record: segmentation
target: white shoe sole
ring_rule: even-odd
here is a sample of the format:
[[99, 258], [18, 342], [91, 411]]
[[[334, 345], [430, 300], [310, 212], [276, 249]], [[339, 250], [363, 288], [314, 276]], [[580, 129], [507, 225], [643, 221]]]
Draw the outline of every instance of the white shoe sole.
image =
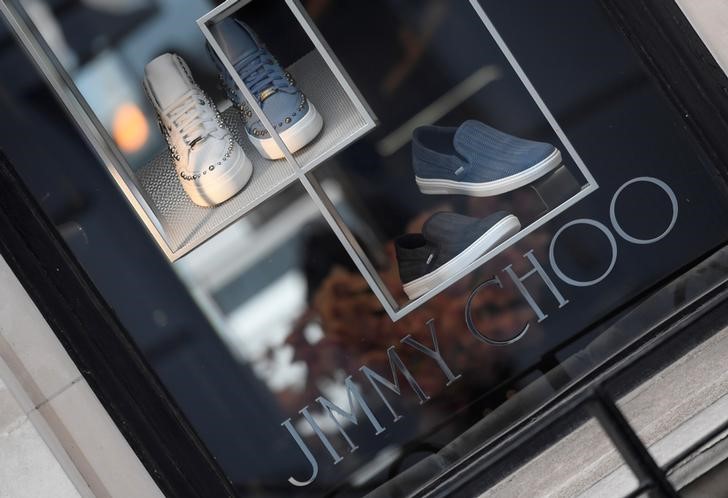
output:
[[482, 255], [503, 241], [520, 231], [521, 226], [517, 217], [513, 215], [508, 215], [497, 223], [457, 256], [432, 272], [402, 286], [410, 300], [416, 299], [465, 269]]
[[421, 192], [425, 194], [460, 194], [481, 197], [495, 196], [511, 191], [529, 184], [555, 169], [562, 164], [560, 151], [556, 149], [552, 154], [532, 167], [513, 175], [494, 181], [479, 183], [472, 183], [441, 179], [427, 179], [416, 177], [416, 182]]
[[[309, 111], [299, 121], [281, 133], [280, 136], [283, 142], [292, 154], [308, 144], [319, 134], [323, 126], [323, 119], [311, 102], [309, 100]], [[261, 139], [248, 134], [249, 139], [263, 157], [272, 160], [280, 159], [284, 157], [284, 153], [278, 146], [272, 137]]]
[[252, 176], [253, 170], [252, 162], [244, 153], [241, 147], [235, 142], [230, 158], [221, 165], [215, 167], [213, 171], [206, 170], [199, 179], [191, 181], [180, 180], [186, 193], [195, 204], [202, 207], [210, 207], [226, 201], [242, 190], [247, 184]]

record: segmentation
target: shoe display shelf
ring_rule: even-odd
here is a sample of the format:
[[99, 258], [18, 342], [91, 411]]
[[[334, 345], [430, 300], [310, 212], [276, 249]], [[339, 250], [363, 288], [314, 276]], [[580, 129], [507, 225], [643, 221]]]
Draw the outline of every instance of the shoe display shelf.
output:
[[517, 60], [480, 4], [479, 0], [469, 0], [474, 14], [482, 23], [487, 33], [495, 43], [543, 116], [545, 124], [550, 127], [559, 143], [554, 142], [562, 154], [562, 164], [551, 172], [528, 185], [508, 193], [512, 196], [518, 195], [531, 198], [526, 207], [522, 202], [520, 207], [513, 205], [513, 214], [519, 218], [522, 227], [520, 231], [491, 249], [447, 279], [439, 283], [414, 300], [397, 301], [390, 292], [386, 289], [377, 275], [373, 278], [363, 272], [375, 292], [383, 303], [385, 310], [393, 321], [401, 319], [409, 314], [490, 261], [506, 249], [513, 246], [558, 216], [585, 199], [599, 188], [597, 182]]
[[[409, 300], [396, 290], [388, 287], [348, 226], [318, 183], [310, 167], [304, 161], [299, 167], [300, 180], [341, 242], [356, 266], [382, 304], [388, 316], [394, 321], [401, 319], [492, 259], [506, 249], [520, 241], [598, 189], [597, 183], [566, 135], [485, 13], [477, 0], [470, 0], [474, 15], [482, 21], [486, 33], [490, 35], [505, 57], [543, 115], [545, 124], [552, 128], [563, 158], [562, 165], [530, 184], [520, 188], [518, 195], [530, 196], [529, 209], [513, 211], [522, 220], [522, 230], [488, 251], [466, 267], [413, 300]], [[316, 34], [316, 29], [296, 0], [285, 0], [303, 26], [307, 26]], [[230, 0], [225, 4], [249, 3]], [[299, 158], [297, 154], [292, 158], [294, 162]], [[270, 133], [269, 123], [265, 123]]]
[[[124, 175], [126, 186], [136, 196], [149, 228], [169, 259], [173, 261], [188, 253], [291, 184], [298, 182], [317, 166], [374, 128], [376, 119], [299, 4], [292, 2], [286, 2], [295, 17], [316, 47], [285, 69], [294, 77], [299, 88], [316, 107], [324, 122], [323, 130], [312, 142], [294, 154], [289, 152], [247, 89], [238, 84], [253, 110], [284, 152], [286, 158], [275, 160], [263, 158], [246, 136], [242, 114], [234, 105], [220, 111], [222, 119], [253, 165], [253, 175], [246, 187], [230, 199], [214, 207], [201, 207], [194, 204], [185, 193], [175, 171], [174, 163], [168, 150], [163, 150], [150, 162], [135, 172], [128, 172]], [[210, 32], [209, 26], [236, 12], [251, 1], [226, 1], [198, 20], [198, 25], [211, 47], [229, 65], [217, 42]]]
[[328, 69], [324, 59], [314, 50], [287, 68], [295, 77], [300, 88], [316, 106], [324, 121], [324, 129], [316, 140], [296, 153], [293, 161], [285, 159], [271, 160], [263, 158], [246, 137], [240, 111], [232, 106], [220, 112], [224, 122], [253, 164], [253, 176], [245, 188], [229, 200], [215, 207], [200, 207], [194, 204], [185, 193], [175, 171], [174, 163], [167, 148], [137, 172], [140, 190], [145, 193], [146, 200], [153, 209], [170, 259], [175, 260], [192, 250], [266, 200], [298, 179], [297, 170], [309, 171], [326, 159], [352, 142], [373, 127], [373, 119], [361, 114], [338, 81]]
[[[506, 58], [560, 141], [559, 147], [567, 164], [531, 185], [524, 187], [534, 198], [532, 213], [515, 213], [522, 221], [522, 230], [481, 256], [465, 268], [412, 301], [395, 298], [348, 226], [316, 177], [316, 167], [376, 127], [376, 118], [298, 0], [279, 0], [285, 4], [315, 47], [287, 68], [304, 94], [314, 103], [324, 122], [323, 129], [316, 139], [294, 154], [290, 153], [250, 93], [238, 78], [236, 82], [248, 103], [286, 157], [279, 160], [265, 160], [246, 137], [240, 111], [234, 107], [222, 109], [221, 117], [254, 165], [253, 177], [242, 191], [220, 205], [205, 208], [195, 205], [184, 192], [169, 154], [165, 149], [140, 169], [133, 170], [73, 81], [48, 46], [36, 32], [26, 31], [26, 41], [38, 66], [145, 226], [169, 260], [174, 261], [193, 250], [287, 187], [297, 184], [303, 187], [339, 240], [391, 319], [399, 320], [502, 252], [585, 198], [599, 186], [485, 13], [477, 0], [470, 0], [473, 9]], [[216, 54], [224, 56], [209, 27], [256, 0], [227, 0], [197, 20], [198, 26]], [[230, 62], [223, 60], [230, 71]]]

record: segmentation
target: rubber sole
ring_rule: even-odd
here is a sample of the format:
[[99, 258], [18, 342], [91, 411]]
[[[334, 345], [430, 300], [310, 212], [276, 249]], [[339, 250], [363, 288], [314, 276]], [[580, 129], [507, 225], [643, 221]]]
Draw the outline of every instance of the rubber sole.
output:
[[[299, 121], [281, 133], [280, 136], [283, 142], [291, 153], [294, 153], [313, 141], [323, 128], [323, 118], [309, 100], [309, 111]], [[261, 139], [248, 134], [248, 137], [250, 141], [264, 158], [275, 160], [284, 158], [284, 153], [278, 146], [272, 137]]]
[[508, 215], [498, 222], [462, 252], [439, 268], [430, 273], [403, 285], [404, 290], [410, 300], [414, 300], [465, 269], [482, 255], [503, 241], [520, 231], [521, 226], [517, 217], [513, 215]]
[[527, 185], [537, 180], [562, 164], [560, 151], [556, 148], [551, 155], [533, 166], [516, 174], [494, 181], [479, 183], [472, 183], [443, 179], [428, 179], [416, 177], [416, 182], [421, 192], [425, 194], [459, 194], [477, 197], [486, 197], [499, 195]]
[[230, 166], [217, 166], [215, 170], [206, 172], [196, 180], [191, 181], [181, 180], [182, 185], [186, 193], [195, 204], [202, 207], [210, 207], [226, 201], [242, 190], [251, 179], [253, 171], [252, 162], [245, 155], [241, 147], [236, 143], [233, 148], [231, 156], [224, 164]]

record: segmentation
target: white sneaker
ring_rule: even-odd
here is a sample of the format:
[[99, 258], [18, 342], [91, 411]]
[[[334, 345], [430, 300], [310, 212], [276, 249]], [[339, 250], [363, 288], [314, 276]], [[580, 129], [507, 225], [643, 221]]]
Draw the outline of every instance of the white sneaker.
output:
[[146, 65], [144, 84], [145, 90], [157, 113], [160, 129], [166, 141], [175, 164], [178, 177], [185, 191], [195, 204], [205, 207], [222, 203], [238, 193], [247, 183], [252, 175], [252, 164], [225, 126], [213, 102], [196, 84], [187, 65], [179, 55], [166, 53], [155, 58]]

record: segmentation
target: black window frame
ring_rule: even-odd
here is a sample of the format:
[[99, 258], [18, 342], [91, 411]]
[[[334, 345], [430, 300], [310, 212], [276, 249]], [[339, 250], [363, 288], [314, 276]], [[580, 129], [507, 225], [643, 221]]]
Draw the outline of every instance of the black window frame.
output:
[[[35, 303], [97, 396], [164, 494], [168, 496], [235, 496], [234, 488], [134, 344], [127, 332], [21, 180], [13, 164], [0, 151], [0, 182], [3, 186], [0, 198], [0, 252]], [[674, 0], [601, 0], [605, 11], [630, 42], [682, 119], [682, 124], [715, 165], [714, 177], [726, 187], [728, 179], [728, 79]], [[728, 288], [721, 286], [680, 315], [676, 320], [644, 333], [644, 340], [636, 342], [583, 382], [553, 398], [546, 409], [509, 428], [471, 457], [425, 484], [416, 494], [420, 496], [449, 496], [487, 469], [487, 462], [503, 444], [514, 446], [525, 431], [538, 431], [547, 425], [550, 416], [564, 416], [580, 403], [592, 402], [609, 412], [611, 400], [600, 387], [607, 379], [606, 369], [628, 369], [640, 355], [656, 354], [657, 345], [636, 355], [635, 351], [651, 338], [666, 344], [688, 326], [707, 333], [711, 331], [709, 314], [723, 314]], [[626, 443], [617, 446], [642, 469], [640, 477], [660, 487], [661, 477], [644, 457], [644, 449], [630, 444], [629, 428], [618, 423], [614, 438], [626, 435]], [[636, 301], [638, 297], [611, 313], [617, 314]]]

